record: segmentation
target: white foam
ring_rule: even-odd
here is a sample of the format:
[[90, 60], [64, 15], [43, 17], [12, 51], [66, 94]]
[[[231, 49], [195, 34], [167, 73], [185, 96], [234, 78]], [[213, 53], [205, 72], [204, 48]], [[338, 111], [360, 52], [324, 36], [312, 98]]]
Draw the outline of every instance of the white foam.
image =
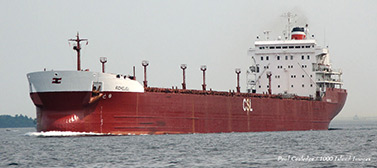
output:
[[29, 136], [46, 137], [62, 137], [79, 136], [96, 136], [113, 135], [111, 134], [100, 133], [86, 132], [80, 132], [62, 131], [49, 131], [45, 132], [29, 132], [24, 135]]

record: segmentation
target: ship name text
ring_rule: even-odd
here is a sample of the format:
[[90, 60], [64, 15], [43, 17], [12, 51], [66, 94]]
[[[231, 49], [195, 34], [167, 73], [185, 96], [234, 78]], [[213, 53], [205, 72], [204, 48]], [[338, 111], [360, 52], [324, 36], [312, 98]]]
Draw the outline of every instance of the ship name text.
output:
[[128, 87], [124, 86], [115, 86], [115, 90], [129, 91], [128, 90], [130, 89]]

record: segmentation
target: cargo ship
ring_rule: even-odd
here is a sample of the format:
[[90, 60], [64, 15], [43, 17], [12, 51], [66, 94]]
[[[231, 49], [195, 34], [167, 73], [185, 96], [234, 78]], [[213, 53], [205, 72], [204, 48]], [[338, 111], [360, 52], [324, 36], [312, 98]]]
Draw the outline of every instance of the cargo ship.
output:
[[182, 88], [165, 88], [149, 87], [146, 79], [147, 61], [143, 61], [144, 71], [144, 79], [143, 83], [137, 81], [135, 75], [126, 75], [110, 73], [106, 73], [104, 68], [107, 58], [101, 58], [102, 72], [94, 72], [87, 70], [82, 70], [80, 66], [80, 44], [88, 39], [80, 39], [79, 34], [73, 39], [68, 40], [75, 43], [73, 48], [77, 53], [77, 70], [65, 71], [46, 70], [27, 74], [30, 90], [30, 96], [36, 107], [37, 119], [37, 131], [43, 132], [48, 131], [90, 132], [115, 135], [168, 134], [245, 132], [274, 131], [323, 130], [327, 130], [330, 122], [342, 109], [346, 101], [347, 91], [342, 88], [341, 71], [334, 70], [331, 66], [328, 49], [317, 45], [316, 40], [308, 33], [308, 26], [294, 28], [275, 40], [269, 40], [268, 31], [264, 40], [258, 37], [252, 47], [247, 51], [252, 61], [246, 71], [247, 77], [247, 85], [242, 93], [238, 80], [241, 69], [236, 69], [237, 85], [234, 90], [220, 91], [208, 90], [205, 83], [205, 75], [206, 67], [202, 65], [203, 79], [202, 90], [186, 89], [185, 74], [186, 65], [182, 64], [183, 76]]

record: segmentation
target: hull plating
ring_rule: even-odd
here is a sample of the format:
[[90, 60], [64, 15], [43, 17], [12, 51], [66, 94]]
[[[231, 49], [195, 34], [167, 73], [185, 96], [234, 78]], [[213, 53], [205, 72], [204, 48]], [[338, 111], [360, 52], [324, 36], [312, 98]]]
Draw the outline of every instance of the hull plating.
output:
[[344, 105], [347, 94], [345, 90], [339, 89], [329, 89], [322, 101], [286, 99], [263, 97], [253, 97], [210, 95], [154, 92], [137, 93], [113, 92], [105, 92], [99, 100], [90, 101], [92, 92], [58, 92], [30, 93], [37, 108], [37, 131], [66, 131], [120, 134], [155, 134], [198, 133], [241, 132], [274, 131], [309, 130], [326, 130], [331, 120], [337, 115]]

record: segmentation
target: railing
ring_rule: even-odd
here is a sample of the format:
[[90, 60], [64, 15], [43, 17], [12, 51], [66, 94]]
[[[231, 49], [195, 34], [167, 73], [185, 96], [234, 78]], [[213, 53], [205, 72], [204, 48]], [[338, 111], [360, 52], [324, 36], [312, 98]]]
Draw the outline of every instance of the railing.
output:
[[275, 94], [269, 95], [271, 94], [267, 94], [247, 93], [238, 93], [233, 91], [225, 92], [217, 91], [213, 91], [210, 89], [209, 91], [197, 90], [177, 89], [163, 88], [159, 88], [145, 87], [145, 92], [154, 92], [165, 93], [180, 94], [184, 94], [203, 95], [209, 95], [226, 96], [245, 97], [267, 98], [282, 99], [286, 99], [305, 100], [313, 100], [313, 98], [311, 97], [300, 96], [294, 95], [288, 98], [282, 94], [277, 95]]

